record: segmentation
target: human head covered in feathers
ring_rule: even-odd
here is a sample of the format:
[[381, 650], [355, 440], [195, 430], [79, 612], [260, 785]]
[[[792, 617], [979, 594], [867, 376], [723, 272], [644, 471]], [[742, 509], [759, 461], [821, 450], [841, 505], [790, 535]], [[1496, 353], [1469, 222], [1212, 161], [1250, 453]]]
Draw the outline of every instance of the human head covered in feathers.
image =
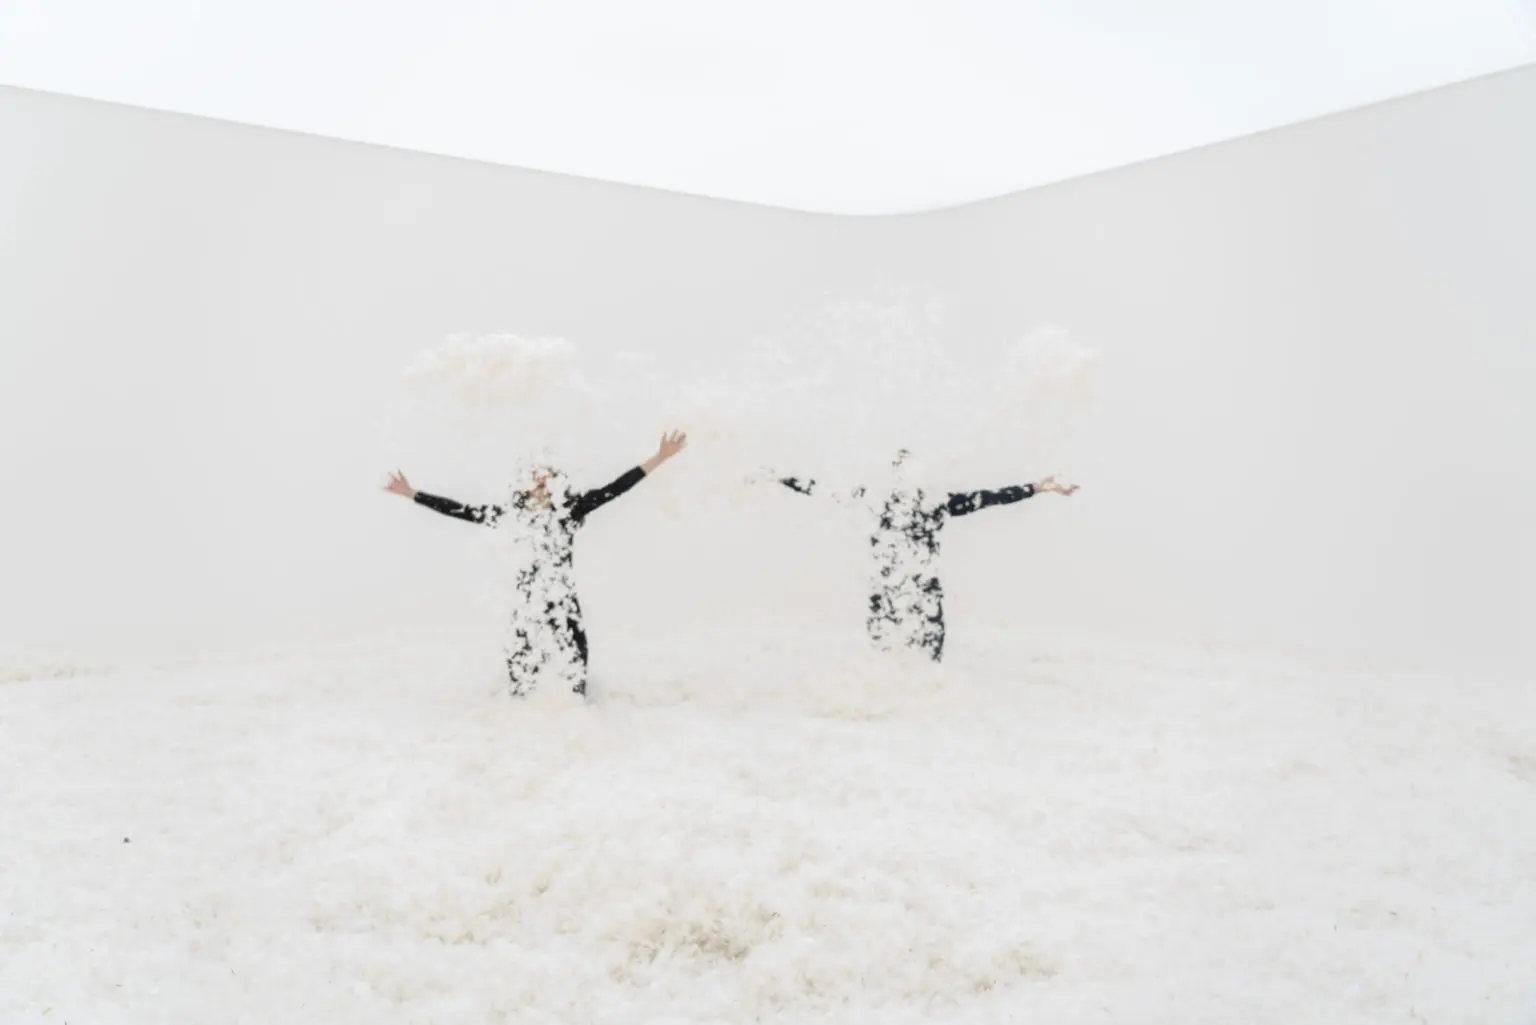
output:
[[559, 507], [570, 497], [570, 482], [568, 476], [559, 467], [547, 449], [542, 449], [525, 462], [523, 471], [518, 474], [519, 483], [515, 488], [522, 498], [533, 500], [537, 504], [543, 504], [546, 499], [549, 504]]

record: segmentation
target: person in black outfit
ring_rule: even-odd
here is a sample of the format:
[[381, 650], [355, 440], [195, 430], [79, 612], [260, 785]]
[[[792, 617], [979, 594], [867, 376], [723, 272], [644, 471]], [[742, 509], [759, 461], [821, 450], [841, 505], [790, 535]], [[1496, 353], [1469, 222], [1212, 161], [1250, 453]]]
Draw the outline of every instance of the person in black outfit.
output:
[[393, 473], [385, 489], [442, 514], [465, 521], [495, 527], [514, 526], [526, 535], [536, 552], [532, 561], [520, 570], [516, 582], [522, 605], [517, 609], [505, 657], [513, 696], [529, 693], [540, 674], [549, 670], [569, 677], [574, 692], [585, 695], [588, 643], [573, 574], [573, 539], [590, 514], [625, 493], [685, 447], [687, 437], [678, 431], [665, 434], [655, 455], [603, 487], [583, 492], [550, 488], [556, 473], [547, 466], [535, 471], [533, 488], [516, 494], [507, 506], [470, 505], [414, 489], [400, 472]]
[[[868, 508], [877, 515], [877, 525], [869, 540], [875, 562], [866, 625], [870, 639], [881, 651], [902, 647], [920, 650], [935, 662], [942, 660], [946, 636], [942, 586], [935, 569], [940, 549], [939, 533], [950, 518], [966, 515], [988, 507], [1012, 504], [1046, 491], [1070, 497], [1078, 486], [1057, 484], [1055, 477], [1002, 489], [952, 493], [937, 501], [918, 487], [901, 485], [899, 479], [910, 455], [904, 448], [893, 461], [899, 483], [886, 495], [871, 500], [862, 486], [833, 499]], [[777, 482], [798, 493], [809, 496], [818, 493], [816, 481], [782, 476]]]

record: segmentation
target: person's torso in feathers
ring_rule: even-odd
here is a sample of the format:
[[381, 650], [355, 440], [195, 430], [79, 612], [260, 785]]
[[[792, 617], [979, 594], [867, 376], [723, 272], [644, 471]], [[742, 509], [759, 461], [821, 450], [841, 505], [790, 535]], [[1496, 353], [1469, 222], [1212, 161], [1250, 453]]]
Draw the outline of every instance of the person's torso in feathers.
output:
[[930, 575], [940, 551], [940, 534], [944, 518], [944, 509], [929, 507], [923, 491], [917, 489], [892, 491], [886, 498], [879, 512], [876, 529], [870, 542], [883, 578]]

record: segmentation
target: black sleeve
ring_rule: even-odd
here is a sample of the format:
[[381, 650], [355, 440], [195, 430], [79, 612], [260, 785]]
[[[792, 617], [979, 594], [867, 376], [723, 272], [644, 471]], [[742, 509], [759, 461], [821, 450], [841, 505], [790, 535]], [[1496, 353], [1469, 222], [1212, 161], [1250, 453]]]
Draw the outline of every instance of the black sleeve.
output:
[[784, 486], [800, 494], [809, 496], [813, 494], [817, 483], [813, 480], [802, 480], [798, 478], [791, 477], [781, 479], [780, 483]]
[[492, 505], [469, 506], [451, 499], [418, 491], [415, 496], [414, 502], [444, 515], [474, 523], [492, 525], [505, 513], [504, 507]]
[[997, 491], [986, 490], [950, 494], [946, 505], [949, 515], [955, 516], [965, 515], [990, 506], [1012, 504], [1031, 497], [1036, 493], [1032, 483], [1019, 486], [1010, 486]]
[[569, 507], [572, 517], [577, 520], [583, 520], [592, 512], [630, 490], [646, 476], [645, 470], [637, 465], [606, 486], [577, 495]]

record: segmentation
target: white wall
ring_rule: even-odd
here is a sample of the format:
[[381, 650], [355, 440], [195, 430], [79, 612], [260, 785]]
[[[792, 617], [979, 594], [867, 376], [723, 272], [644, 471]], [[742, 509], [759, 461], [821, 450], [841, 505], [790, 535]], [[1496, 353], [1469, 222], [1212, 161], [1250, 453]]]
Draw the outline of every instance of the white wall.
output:
[[[958, 644], [967, 624], [996, 618], [1045, 637], [1063, 631], [1262, 641], [1488, 669], [1535, 667], [1536, 473], [1536, 249], [1536, 68], [960, 210], [880, 220], [813, 217], [275, 133], [12, 90], [0, 90], [0, 366], [0, 643], [96, 651], [282, 642], [449, 622], [470, 613], [477, 556], [460, 529], [377, 493], [402, 369], [418, 350], [458, 331], [565, 335], [591, 349], [651, 349], [676, 360], [775, 331], [824, 298], [898, 284], [937, 290], [949, 311], [944, 338], [978, 360], [1042, 320], [1065, 325], [1104, 355], [1106, 401], [1070, 466], [1085, 492], [954, 526], [945, 556]], [[665, 628], [695, 634], [730, 607], [748, 621], [783, 610], [858, 619], [844, 590], [857, 553], [837, 527], [795, 504], [665, 514], [686, 474], [591, 528], [580, 557], [595, 627], [624, 618], [661, 623], [649, 586], [671, 597]], [[421, 447], [410, 470], [418, 485], [461, 492], [469, 482], [449, 451]], [[623, 417], [613, 425], [616, 469], [646, 451], [654, 424]]]

